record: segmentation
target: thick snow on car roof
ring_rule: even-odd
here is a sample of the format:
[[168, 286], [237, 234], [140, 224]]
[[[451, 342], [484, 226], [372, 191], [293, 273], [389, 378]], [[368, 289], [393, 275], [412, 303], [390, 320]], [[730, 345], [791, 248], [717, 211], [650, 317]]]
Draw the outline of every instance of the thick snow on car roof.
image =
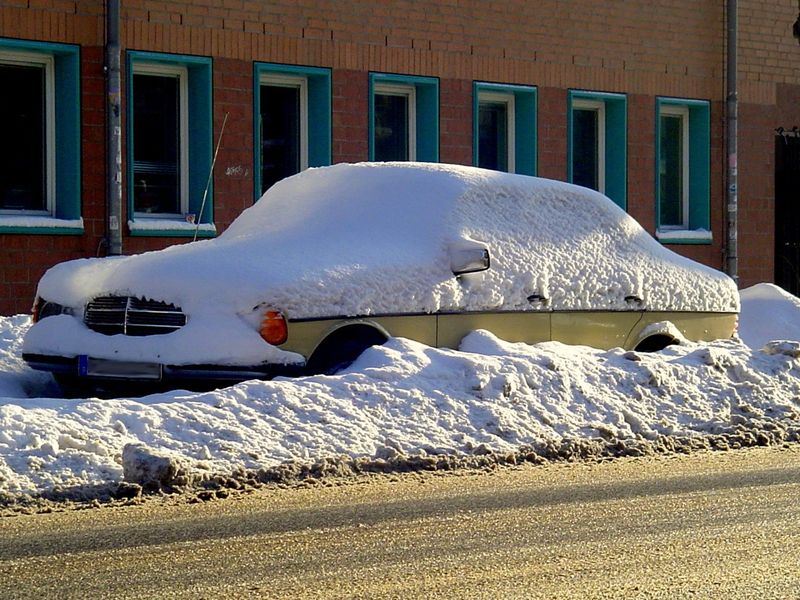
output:
[[[462, 309], [535, 310], [526, 297], [536, 293], [549, 299], [548, 309], [627, 309], [626, 296], [638, 296], [647, 310], [704, 311], [737, 311], [738, 297], [733, 282], [721, 273], [679, 256], [659, 245], [629, 216], [600, 194], [565, 183], [462, 166], [421, 163], [362, 163], [310, 169], [273, 186], [255, 205], [248, 209], [218, 238], [130, 257], [80, 260], [55, 266], [43, 279], [38, 292], [42, 297], [78, 308], [97, 295], [128, 294], [176, 303], [188, 313], [247, 310], [266, 302], [294, 317], [330, 316]], [[447, 246], [464, 238], [486, 243], [493, 259], [490, 271], [457, 279], [451, 273]]]

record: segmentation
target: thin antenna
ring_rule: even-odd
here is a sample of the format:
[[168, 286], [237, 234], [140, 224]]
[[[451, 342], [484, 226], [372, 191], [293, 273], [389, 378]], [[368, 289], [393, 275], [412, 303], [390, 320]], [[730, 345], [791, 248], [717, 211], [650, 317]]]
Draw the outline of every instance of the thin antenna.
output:
[[213, 175], [215, 165], [221, 143], [221, 141], [229, 114], [230, 113], [226, 112], [220, 132], [213, 157], [206, 186], [205, 187], [199, 212], [196, 217], [196, 225], [193, 238], [193, 242], [197, 240], [199, 228]]

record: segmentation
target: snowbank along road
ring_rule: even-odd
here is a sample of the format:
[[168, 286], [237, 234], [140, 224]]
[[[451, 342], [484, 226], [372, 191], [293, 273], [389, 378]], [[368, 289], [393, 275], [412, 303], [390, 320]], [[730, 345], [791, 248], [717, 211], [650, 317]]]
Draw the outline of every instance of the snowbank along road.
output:
[[267, 489], [225, 501], [195, 504], [151, 502], [137, 507], [65, 512], [0, 520], [0, 596], [7, 599], [48, 597], [73, 598], [108, 597], [241, 598], [796, 598], [800, 583], [800, 503], [800, 448], [790, 447], [509, 469], [447, 477], [425, 474], [385, 477], [350, 485], [326, 487], [319, 484], [297, 489]]
[[[628, 454], [710, 447], [720, 448], [775, 443], [796, 439], [800, 418], [800, 343], [775, 338], [800, 339], [800, 301], [770, 285], [744, 292], [740, 334], [753, 348], [737, 339], [703, 343], [684, 343], [654, 354], [599, 350], [553, 343], [530, 345], [506, 343], [481, 330], [466, 336], [459, 351], [439, 350], [399, 338], [367, 351], [348, 371], [334, 377], [318, 376], [293, 380], [251, 381], [209, 393], [170, 392], [142, 398], [60, 399], [50, 377], [28, 369], [19, 358], [19, 342], [30, 323], [26, 316], [0, 318], [0, 501], [10, 506], [42, 494], [58, 498], [80, 498], [127, 481], [122, 495], [137, 495], [143, 487], [172, 489], [218, 481], [220, 476], [255, 482], [330, 472], [418, 468], [446, 468], [494, 461]], [[765, 331], [767, 322], [777, 323], [780, 331]]]

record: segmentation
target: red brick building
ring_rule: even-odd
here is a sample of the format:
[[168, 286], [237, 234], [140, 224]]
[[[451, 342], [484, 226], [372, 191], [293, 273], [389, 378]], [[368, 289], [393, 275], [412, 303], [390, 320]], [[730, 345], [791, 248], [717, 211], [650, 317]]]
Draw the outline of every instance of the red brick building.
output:
[[[576, 182], [602, 189], [668, 247], [720, 269], [725, 264], [725, 129], [726, 1], [642, 1], [543, 0], [490, 3], [477, 0], [276, 0], [121, 0], [122, 252], [128, 254], [188, 241], [196, 230], [202, 237], [220, 232], [274, 180], [304, 167], [346, 161], [410, 159], [481, 165]], [[0, 314], [27, 312], [40, 274], [59, 261], [107, 254], [110, 236], [106, 187], [105, 1], [99, 0], [0, 0]], [[790, 288], [796, 258], [781, 252], [800, 240], [791, 207], [800, 161], [794, 126], [800, 126], [800, 44], [791, 36], [797, 9], [795, 0], [740, 0], [738, 9], [739, 187], [739, 273], [741, 286], [775, 280]], [[205, 195], [213, 151], [225, 123], [211, 186]]]

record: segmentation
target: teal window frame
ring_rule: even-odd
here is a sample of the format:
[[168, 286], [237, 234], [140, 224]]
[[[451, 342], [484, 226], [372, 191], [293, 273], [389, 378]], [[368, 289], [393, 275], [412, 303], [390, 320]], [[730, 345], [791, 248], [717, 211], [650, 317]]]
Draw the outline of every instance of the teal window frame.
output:
[[535, 176], [538, 171], [538, 145], [537, 141], [538, 91], [535, 86], [529, 86], [483, 82], [473, 82], [473, 165], [479, 165], [479, 116], [480, 92], [513, 95], [514, 99], [514, 155], [515, 173]]
[[[710, 223], [710, 100], [686, 99], [667, 97], [657, 97], [655, 119], [655, 187], [656, 209], [656, 237], [664, 243], [677, 244], [712, 244], [712, 237]], [[688, 109], [689, 156], [688, 161], [688, 227], [686, 232], [706, 231], [708, 235], [695, 236], [681, 235], [681, 230], [661, 228], [660, 219], [660, 174], [661, 120], [662, 108], [671, 106]]]
[[[213, 154], [213, 109], [212, 86], [212, 59], [208, 57], [159, 53], [140, 51], [128, 51], [126, 55], [127, 115], [126, 131], [127, 181], [127, 210], [131, 236], [142, 237], [195, 237], [195, 227], [170, 227], [170, 219], [159, 220], [159, 227], [137, 229], [133, 203], [133, 105], [134, 88], [133, 83], [134, 68], [137, 63], [158, 64], [183, 67], [187, 70], [188, 100], [188, 167], [188, 212], [195, 214], [195, 219], [201, 227], [197, 229], [197, 237], [211, 237], [215, 235], [213, 225], [214, 201], [213, 178], [209, 179]], [[207, 184], [209, 189], [203, 206], [203, 200]], [[140, 223], [149, 220], [140, 218]]]
[[[41, 217], [42, 225], [13, 225], [14, 215], [8, 215], [7, 225], [0, 216], [0, 234], [36, 234], [79, 235], [84, 233], [81, 217], [81, 135], [80, 122], [81, 100], [80, 71], [80, 47], [76, 45], [0, 38], [0, 50], [10, 52], [21, 52], [53, 57], [55, 109], [54, 136], [55, 173], [54, 202], [51, 215]], [[75, 226], [57, 226], [47, 225], [54, 219], [60, 221], [82, 223]], [[39, 215], [25, 216], [27, 222], [35, 223]]]
[[375, 87], [382, 84], [414, 87], [415, 92], [415, 148], [415, 155], [414, 160], [420, 162], [439, 162], [439, 79], [435, 77], [429, 77], [379, 73], [369, 73], [368, 114], [368, 135], [369, 145], [368, 154], [370, 162], [375, 160]]
[[274, 63], [254, 62], [254, 73], [253, 129], [254, 135], [254, 200], [261, 198], [261, 139], [259, 91], [262, 77], [271, 75], [304, 78], [307, 84], [307, 151], [308, 167], [330, 166], [332, 159], [332, 77], [330, 68], [301, 66]]
[[627, 210], [627, 98], [626, 94], [599, 92], [580, 90], [569, 90], [568, 95], [568, 106], [567, 139], [568, 143], [567, 162], [567, 180], [573, 183], [573, 118], [576, 101], [585, 100], [602, 103], [604, 107], [604, 176], [605, 188], [603, 193], [624, 210]]

